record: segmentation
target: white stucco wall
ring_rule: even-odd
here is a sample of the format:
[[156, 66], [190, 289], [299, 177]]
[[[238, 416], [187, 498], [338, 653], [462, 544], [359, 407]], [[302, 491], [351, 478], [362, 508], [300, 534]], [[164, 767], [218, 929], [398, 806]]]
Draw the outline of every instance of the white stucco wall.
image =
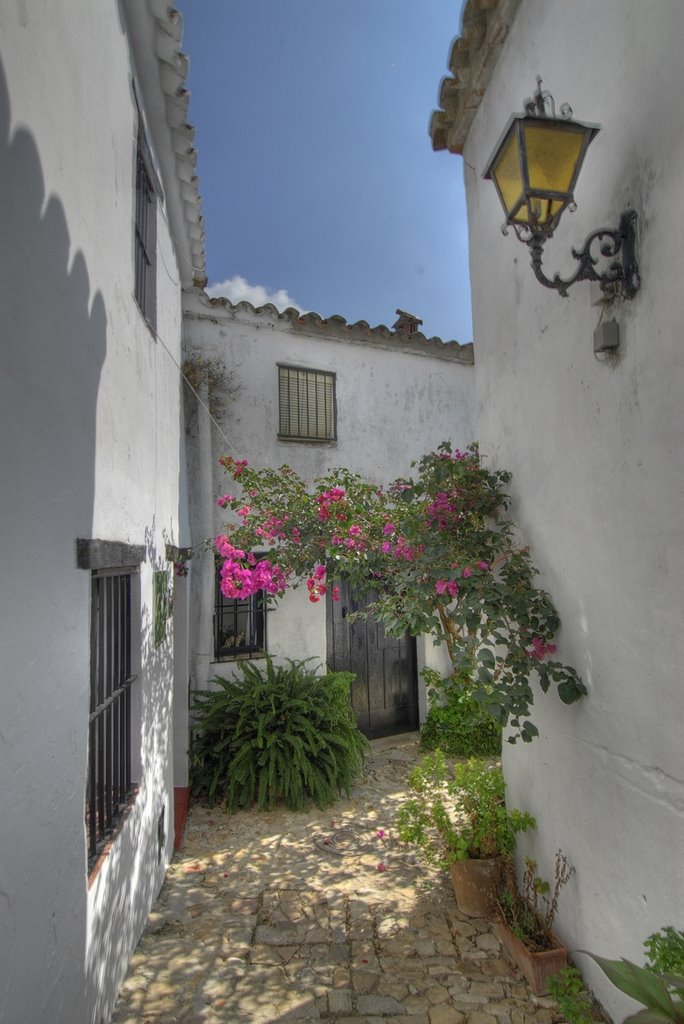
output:
[[[3, 677], [0, 689], [0, 818], [2, 833], [0, 864], [0, 1020], [5, 1024], [97, 1024], [107, 1020], [128, 960], [161, 882], [173, 839], [171, 736], [173, 664], [172, 628], [165, 643], [155, 649], [152, 634], [152, 572], [164, 566], [165, 542], [179, 543], [180, 385], [172, 359], [147, 328], [134, 301], [134, 215], [136, 124], [128, 43], [118, 4], [94, 4], [88, 0], [25, 0], [0, 7], [0, 178], [2, 353], [0, 408], [2, 435], [0, 638]], [[89, 707], [90, 572], [76, 568], [76, 540], [79, 536], [144, 545], [146, 555], [135, 590], [141, 618], [134, 702], [134, 773], [141, 786], [137, 802], [92, 886], [88, 890], [84, 817]], [[163, 213], [158, 214], [158, 332], [177, 361], [180, 357], [180, 272]], [[160, 809], [165, 808], [167, 840], [160, 863], [157, 858], [156, 827]]]
[[[682, 111], [684, 8], [679, 1], [605, 0], [601, 3], [523, 0], [468, 138], [464, 158], [468, 202], [477, 374], [477, 434], [495, 465], [513, 470], [513, 513], [562, 615], [558, 655], [577, 666], [589, 690], [588, 698], [569, 710], [552, 697], [540, 698], [534, 712], [542, 736], [531, 745], [504, 750], [511, 803], [534, 812], [540, 826], [529, 842], [546, 877], [552, 874], [553, 852], [561, 846], [578, 872], [561, 897], [558, 930], [570, 947], [643, 962], [643, 938], [663, 925], [684, 923], [684, 764], [682, 758], [683, 575], [684, 375], [681, 316], [684, 120]], [[568, 215], [546, 249], [545, 269], [568, 276], [575, 267], [569, 251], [599, 226], [616, 226], [621, 210], [634, 206], [639, 216], [640, 294], [613, 310], [622, 335], [618, 360], [594, 357], [592, 338], [601, 313], [586, 282], [575, 285], [565, 300], [534, 280], [526, 247], [498, 230], [504, 217], [494, 187], [480, 177], [507, 118], [533, 90], [537, 73], [559, 103], [570, 102], [577, 118], [604, 126], [589, 150], [576, 192], [577, 213]], [[626, 1005], [584, 957], [581, 967], [610, 1011], [620, 1018]]]
[[[342, 465], [382, 485], [411, 472], [411, 463], [446, 439], [463, 448], [474, 439], [474, 365], [446, 357], [446, 349], [417, 341], [414, 345], [392, 336], [381, 339], [362, 327], [292, 325], [289, 319], [265, 308], [259, 313], [244, 305], [234, 307], [212, 303], [199, 289], [186, 295], [184, 343], [187, 358], [196, 355], [226, 373], [230, 393], [212, 400], [219, 428], [212, 426], [213, 468], [213, 498], [236, 488], [216, 461], [221, 453], [247, 459], [255, 467], [289, 465], [309, 482]], [[313, 444], [278, 440], [278, 363], [329, 371], [336, 373], [337, 439], [335, 443]], [[287, 594], [268, 617], [268, 649], [275, 657], [316, 658], [326, 663], [325, 604], [311, 606], [304, 590]], [[198, 428], [196, 402], [191, 399], [189, 476], [191, 500], [200, 491], [197, 446]], [[428, 663], [442, 669], [441, 650], [421, 640], [418, 645], [419, 669]], [[221, 530], [226, 517], [215, 508], [213, 532]], [[226, 674], [229, 663], [209, 665], [209, 674]], [[193, 521], [201, 521], [203, 511], [193, 512]]]

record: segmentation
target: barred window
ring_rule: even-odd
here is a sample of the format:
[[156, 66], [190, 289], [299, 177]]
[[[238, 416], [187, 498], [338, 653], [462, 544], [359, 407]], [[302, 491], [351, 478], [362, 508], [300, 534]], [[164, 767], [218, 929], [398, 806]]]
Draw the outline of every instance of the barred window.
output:
[[94, 570], [91, 585], [91, 653], [88, 775], [85, 812], [88, 850], [88, 865], [90, 869], [114, 830], [132, 792], [131, 773], [131, 687], [137, 677], [131, 672], [131, 578], [134, 568]]
[[261, 656], [266, 650], [266, 598], [263, 591], [247, 598], [233, 599], [224, 597], [220, 587], [220, 577], [217, 570], [215, 597], [214, 630], [214, 653], [216, 662], [242, 657], [252, 658]]
[[330, 372], [279, 365], [279, 437], [287, 440], [334, 441], [336, 436], [335, 374]]
[[135, 298], [145, 318], [152, 328], [156, 328], [156, 200], [155, 193], [147, 167], [145, 157], [147, 149], [144, 137], [141, 133], [138, 139], [136, 162], [135, 229]]

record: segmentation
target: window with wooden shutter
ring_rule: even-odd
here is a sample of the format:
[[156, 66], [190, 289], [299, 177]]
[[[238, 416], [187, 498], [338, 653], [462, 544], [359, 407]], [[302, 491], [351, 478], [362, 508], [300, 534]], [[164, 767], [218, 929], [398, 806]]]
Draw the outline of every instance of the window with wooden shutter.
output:
[[279, 365], [279, 438], [289, 440], [329, 442], [336, 440], [335, 374], [330, 372]]

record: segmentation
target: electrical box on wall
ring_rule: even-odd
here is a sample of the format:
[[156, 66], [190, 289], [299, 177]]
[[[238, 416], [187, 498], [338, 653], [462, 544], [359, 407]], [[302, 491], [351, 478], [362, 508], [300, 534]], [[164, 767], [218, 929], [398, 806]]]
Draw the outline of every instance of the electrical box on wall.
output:
[[594, 352], [599, 353], [609, 351], [614, 351], [619, 348], [619, 327], [616, 321], [612, 320], [599, 323], [594, 332]]

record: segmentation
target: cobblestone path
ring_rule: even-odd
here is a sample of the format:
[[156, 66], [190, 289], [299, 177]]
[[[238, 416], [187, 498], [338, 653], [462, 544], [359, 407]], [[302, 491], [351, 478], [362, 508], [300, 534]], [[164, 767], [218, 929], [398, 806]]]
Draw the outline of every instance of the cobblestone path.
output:
[[251, 810], [231, 816], [218, 809], [193, 808], [183, 846], [174, 859], [162, 891], [135, 954], [114, 1014], [113, 1024], [273, 1024], [283, 1021], [377, 1024], [405, 1016], [407, 1024], [552, 1024], [560, 1019], [551, 1000], [534, 997], [503, 954], [486, 921], [466, 918], [457, 911], [448, 877], [428, 868], [394, 838], [393, 823], [398, 808], [407, 794], [406, 775], [418, 755], [416, 734], [374, 742], [365, 773], [351, 796], [330, 809], [299, 814], [280, 810], [263, 815]]

